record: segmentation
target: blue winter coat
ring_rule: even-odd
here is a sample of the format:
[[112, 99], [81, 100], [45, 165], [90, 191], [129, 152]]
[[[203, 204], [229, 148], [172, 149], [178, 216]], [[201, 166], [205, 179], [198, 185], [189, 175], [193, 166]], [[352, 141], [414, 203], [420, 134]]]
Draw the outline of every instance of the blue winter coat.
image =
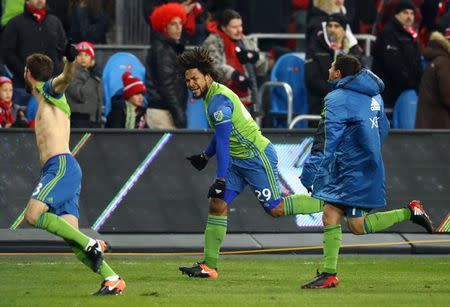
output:
[[305, 165], [301, 177], [301, 182], [307, 189], [312, 190], [312, 196], [327, 202], [355, 207], [370, 208], [378, 208], [386, 206], [385, 195], [385, 183], [384, 166], [382, 156], [382, 145], [388, 133], [389, 125], [385, 114], [383, 101], [380, 95], [384, 88], [384, 83], [369, 70], [363, 70], [355, 75], [346, 77], [334, 83], [334, 90], [327, 95], [324, 100], [324, 108], [322, 112], [322, 119], [317, 130], [309, 159]]

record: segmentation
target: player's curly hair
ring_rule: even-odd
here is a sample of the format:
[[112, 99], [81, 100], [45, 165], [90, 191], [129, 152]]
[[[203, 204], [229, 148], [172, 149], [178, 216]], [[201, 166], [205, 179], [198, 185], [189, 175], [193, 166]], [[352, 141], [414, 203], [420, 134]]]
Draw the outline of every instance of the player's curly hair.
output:
[[211, 76], [213, 80], [217, 80], [219, 75], [217, 71], [214, 66], [214, 60], [210, 55], [208, 50], [204, 48], [200, 47], [196, 47], [196, 48], [186, 51], [177, 57], [177, 64], [179, 68], [181, 73], [184, 74], [186, 70], [193, 69], [198, 69], [202, 74]]

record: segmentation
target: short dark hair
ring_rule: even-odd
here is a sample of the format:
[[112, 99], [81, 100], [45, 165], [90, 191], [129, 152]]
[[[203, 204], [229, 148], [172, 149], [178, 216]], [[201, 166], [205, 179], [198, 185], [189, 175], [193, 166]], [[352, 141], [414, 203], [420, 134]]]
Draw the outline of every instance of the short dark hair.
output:
[[214, 66], [214, 60], [210, 55], [208, 50], [204, 48], [200, 47], [196, 47], [196, 48], [186, 51], [177, 57], [177, 64], [180, 70], [183, 74], [190, 69], [197, 69], [204, 75], [210, 75], [213, 79], [217, 81], [218, 73]]
[[220, 26], [226, 27], [232, 19], [242, 19], [241, 15], [236, 11], [231, 9], [225, 9], [221, 14], [218, 19], [218, 22]]
[[350, 75], [354, 75], [360, 72], [362, 68], [361, 62], [355, 56], [349, 55], [339, 55], [336, 57], [335, 64], [335, 69], [340, 71], [341, 73], [341, 77], [343, 78]]
[[30, 54], [26, 59], [26, 66], [35, 80], [43, 82], [49, 80], [53, 73], [54, 64], [51, 58], [46, 55], [38, 53]]

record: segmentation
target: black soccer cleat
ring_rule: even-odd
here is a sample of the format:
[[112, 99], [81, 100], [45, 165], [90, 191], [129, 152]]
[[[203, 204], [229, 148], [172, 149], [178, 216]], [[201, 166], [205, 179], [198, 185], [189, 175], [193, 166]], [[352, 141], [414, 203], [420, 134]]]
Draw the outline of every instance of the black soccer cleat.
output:
[[98, 272], [103, 261], [104, 256], [104, 252], [107, 252], [111, 250], [110, 245], [106, 242], [102, 240], [96, 240], [95, 239], [96, 243], [88, 247], [88, 248], [85, 252], [86, 254], [92, 262], [92, 269], [94, 272]]
[[179, 270], [184, 274], [188, 275], [189, 277], [204, 278], [209, 278], [214, 279], [218, 278], [218, 274], [217, 269], [208, 267], [205, 262], [199, 262], [201, 263], [196, 263], [191, 267], [179, 267]]
[[104, 295], [118, 295], [122, 294], [126, 287], [126, 282], [125, 284], [124, 280], [119, 277], [116, 281], [105, 280], [103, 281], [99, 290], [92, 295], [96, 295], [101, 296]]
[[428, 215], [425, 211], [419, 200], [414, 200], [409, 203], [408, 208], [410, 209], [411, 213], [411, 220], [412, 222], [421, 226], [425, 228], [429, 234], [434, 233], [434, 227], [432, 222]]
[[327, 273], [325, 272], [319, 273], [319, 271], [317, 271], [317, 276], [311, 281], [301, 286], [302, 289], [319, 289], [330, 288], [334, 288], [338, 286], [340, 282], [336, 275], [336, 274]]

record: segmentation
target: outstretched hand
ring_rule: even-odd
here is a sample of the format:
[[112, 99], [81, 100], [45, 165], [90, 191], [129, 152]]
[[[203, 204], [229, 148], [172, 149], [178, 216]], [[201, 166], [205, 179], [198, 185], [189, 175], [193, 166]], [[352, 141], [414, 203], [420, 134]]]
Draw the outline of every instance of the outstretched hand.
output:
[[75, 46], [76, 45], [73, 45], [71, 40], [69, 39], [67, 42], [64, 53], [64, 55], [66, 58], [68, 62], [72, 63], [76, 58], [78, 54], [78, 52]]
[[190, 161], [191, 165], [195, 167], [196, 169], [200, 171], [205, 168], [208, 162], [208, 160], [202, 152], [202, 154], [194, 155], [185, 158]]

